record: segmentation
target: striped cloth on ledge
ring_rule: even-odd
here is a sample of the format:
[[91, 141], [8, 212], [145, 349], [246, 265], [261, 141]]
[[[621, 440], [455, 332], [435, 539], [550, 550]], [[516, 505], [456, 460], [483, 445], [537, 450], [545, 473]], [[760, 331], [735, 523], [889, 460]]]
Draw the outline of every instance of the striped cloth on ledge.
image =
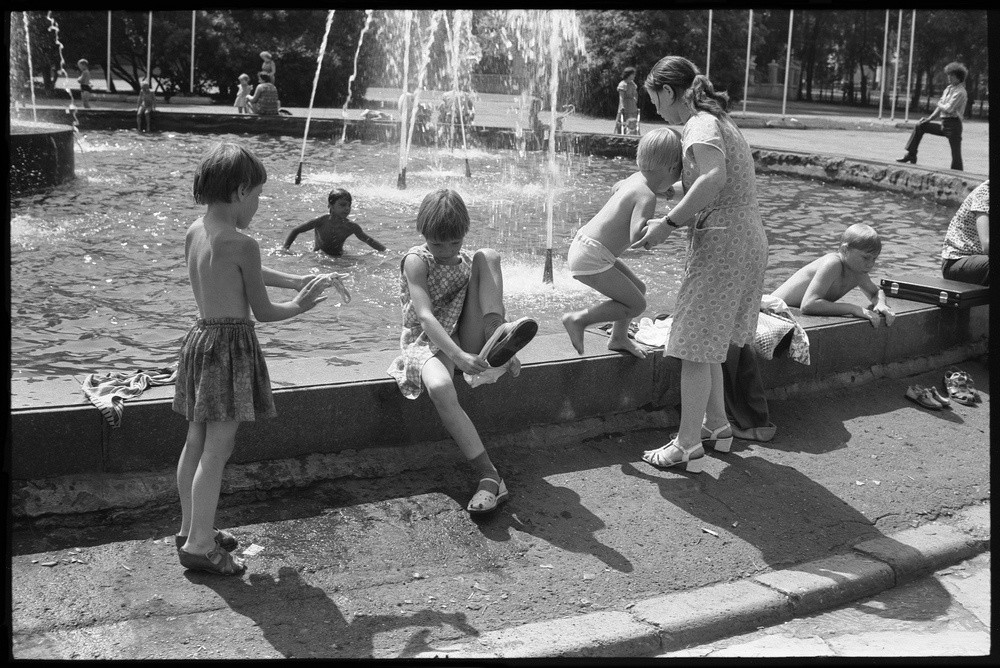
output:
[[175, 365], [171, 367], [152, 370], [139, 370], [131, 372], [113, 372], [101, 374], [95, 373], [87, 375], [82, 385], [83, 393], [101, 412], [112, 427], [118, 428], [121, 423], [125, 399], [139, 397], [148, 387], [172, 384], [176, 381], [177, 370]]

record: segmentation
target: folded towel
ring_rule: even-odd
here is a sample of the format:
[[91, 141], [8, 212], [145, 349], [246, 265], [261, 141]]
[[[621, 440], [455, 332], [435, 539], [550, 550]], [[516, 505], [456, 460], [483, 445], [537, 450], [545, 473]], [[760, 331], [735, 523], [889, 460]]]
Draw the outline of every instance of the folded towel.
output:
[[655, 347], [666, 346], [669, 336], [672, 323], [672, 317], [652, 319], [644, 317], [640, 319], [635, 337], [636, 341], [643, 344]]
[[149, 386], [174, 384], [177, 373], [176, 364], [172, 367], [146, 371], [140, 370], [132, 372], [114, 372], [103, 374], [91, 374], [86, 377], [82, 385], [83, 393], [101, 412], [112, 427], [117, 428], [121, 425], [124, 399], [139, 397]]

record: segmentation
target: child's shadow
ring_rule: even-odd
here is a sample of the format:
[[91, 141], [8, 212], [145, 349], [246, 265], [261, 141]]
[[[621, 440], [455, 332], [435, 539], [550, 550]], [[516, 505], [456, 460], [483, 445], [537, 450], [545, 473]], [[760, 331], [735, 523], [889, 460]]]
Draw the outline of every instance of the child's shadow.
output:
[[581, 503], [579, 494], [567, 487], [553, 485], [542, 477], [525, 478], [519, 477], [510, 479], [519, 495], [488, 519], [479, 523], [480, 530], [487, 538], [497, 541], [509, 541], [511, 528], [532, 535], [562, 549], [584, 554], [592, 554], [608, 566], [624, 573], [633, 572], [633, 565], [624, 555], [597, 540], [595, 533], [606, 526], [602, 520]]
[[398, 658], [415, 656], [422, 652], [435, 650], [427, 641], [431, 627], [449, 625], [470, 636], [480, 635], [478, 629], [469, 625], [463, 613], [445, 613], [424, 609], [409, 615], [357, 615], [349, 622], [323, 589], [305, 582], [296, 568], [281, 566], [277, 578], [267, 573], [253, 573], [242, 578], [236, 577], [223, 578], [187, 571], [187, 578], [198, 584], [203, 584], [217, 593], [233, 611], [247, 617], [260, 629], [268, 643], [285, 658], [372, 658], [374, 651], [373, 636], [391, 629], [415, 628]]

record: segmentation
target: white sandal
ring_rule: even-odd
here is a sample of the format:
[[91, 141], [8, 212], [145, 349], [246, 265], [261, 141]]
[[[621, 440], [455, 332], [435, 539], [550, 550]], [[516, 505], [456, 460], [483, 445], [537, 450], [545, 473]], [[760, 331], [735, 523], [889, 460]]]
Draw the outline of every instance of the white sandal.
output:
[[644, 452], [643, 460], [659, 468], [668, 468], [682, 465], [685, 470], [692, 473], [699, 473], [703, 471], [705, 454], [703, 446], [699, 443], [689, 450], [678, 444], [676, 436], [667, 444], [659, 448]]
[[480, 484], [484, 481], [488, 480], [498, 484], [498, 493], [496, 494], [483, 489], [478, 490], [467, 505], [467, 511], [471, 514], [480, 514], [492, 512], [502, 503], [507, 500], [509, 493], [503, 480], [499, 480], [487, 477], [480, 480]]
[[[733, 440], [733, 435], [731, 426], [728, 422], [713, 431], [703, 424], [701, 440], [703, 445], [708, 445], [713, 447], [716, 451], [726, 453], [730, 452]], [[720, 435], [729, 430], [729, 436], [720, 438]]]

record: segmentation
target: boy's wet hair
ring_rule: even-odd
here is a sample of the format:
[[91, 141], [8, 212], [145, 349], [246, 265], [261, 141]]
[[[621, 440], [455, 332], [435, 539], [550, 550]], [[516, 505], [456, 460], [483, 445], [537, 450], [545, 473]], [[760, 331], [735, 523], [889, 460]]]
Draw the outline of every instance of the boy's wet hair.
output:
[[866, 224], [857, 223], [850, 226], [844, 231], [841, 241], [841, 247], [854, 249], [863, 252], [869, 252], [880, 253], [882, 248], [882, 242], [876, 230], [872, 227]]
[[262, 162], [248, 149], [238, 144], [230, 142], [221, 142], [212, 147], [203, 158], [195, 173], [193, 191], [195, 201], [200, 204], [208, 204], [220, 202], [227, 203], [232, 202], [232, 195], [241, 186], [252, 189], [266, 182], [267, 178], [266, 170]]
[[440, 189], [427, 194], [421, 204], [417, 215], [416, 224], [417, 231], [428, 240], [437, 241], [450, 241], [464, 238], [470, 227], [470, 219], [467, 208], [462, 198], [456, 191], [449, 189]]
[[637, 148], [636, 163], [640, 170], [657, 170], [670, 169], [678, 165], [681, 161], [681, 141], [677, 132], [669, 128], [660, 127], [651, 130], [644, 134], [640, 140]]
[[348, 203], [352, 203], [352, 195], [346, 189], [340, 188], [335, 188], [328, 194], [328, 206], [333, 206], [334, 203], [341, 199], [347, 199]]

